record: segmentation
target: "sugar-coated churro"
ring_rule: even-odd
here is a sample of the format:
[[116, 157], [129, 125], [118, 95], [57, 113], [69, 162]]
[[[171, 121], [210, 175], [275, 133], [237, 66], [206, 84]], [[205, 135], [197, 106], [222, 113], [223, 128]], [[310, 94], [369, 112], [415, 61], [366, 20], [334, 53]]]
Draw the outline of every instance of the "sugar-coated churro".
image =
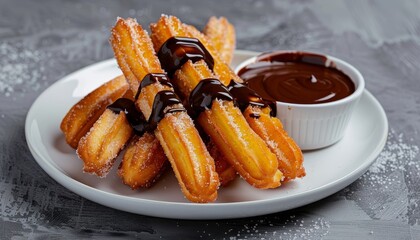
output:
[[60, 127], [66, 138], [67, 143], [72, 147], [76, 148], [81, 138], [88, 132], [95, 122], [105, 110], [107, 106], [125, 94], [128, 88], [128, 84], [123, 76], [119, 76], [102, 85], [90, 93], [74, 105], [68, 112], [62, 121]]
[[288, 181], [296, 178], [305, 176], [305, 171], [303, 167], [303, 155], [300, 149], [294, 141], [283, 128], [281, 121], [275, 117], [275, 113], [276, 107], [274, 102], [267, 103], [269, 102], [262, 99], [257, 93], [241, 83], [238, 83], [232, 80], [228, 87], [230, 92], [236, 101], [251, 128], [264, 140], [274, 154], [276, 154], [279, 164], [279, 169], [283, 172], [284, 176], [283, 181]]
[[235, 29], [233, 25], [224, 17], [217, 18], [213, 16], [208, 21], [205, 27], [203, 32], [207, 37], [215, 49], [219, 54], [221, 60], [228, 64], [230, 64], [233, 58], [236, 42], [236, 38]]
[[137, 136], [133, 137], [124, 154], [118, 170], [118, 174], [126, 185], [130, 186], [133, 189], [137, 189], [141, 187], [150, 187], [161, 174], [164, 170], [166, 165], [168, 162], [160, 143], [152, 133], [145, 133], [142, 137]]
[[88, 133], [79, 141], [77, 152], [79, 156], [84, 162], [84, 166], [83, 170], [86, 172], [93, 173], [101, 177], [106, 176], [113, 164], [119, 152], [122, 150], [126, 143], [132, 137], [133, 130], [129, 124], [124, 112], [116, 113], [109, 109], [106, 109], [99, 119], [95, 123]]

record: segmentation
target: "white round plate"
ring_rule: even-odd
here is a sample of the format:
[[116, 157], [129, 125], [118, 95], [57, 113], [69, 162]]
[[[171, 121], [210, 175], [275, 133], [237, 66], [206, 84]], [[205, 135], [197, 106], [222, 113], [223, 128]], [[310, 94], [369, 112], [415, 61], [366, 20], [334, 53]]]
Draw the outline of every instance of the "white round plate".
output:
[[[71, 106], [92, 90], [121, 73], [114, 60], [107, 60], [82, 69], [63, 78], [44, 91], [33, 104], [27, 115], [25, 127], [26, 138], [30, 150], [38, 164], [56, 181], [70, 190], [90, 200], [109, 207], [133, 213], [159, 217], [183, 219], [218, 219], [247, 217], [278, 212], [298, 207], [319, 200], [336, 192], [350, 184], [362, 175], [374, 161], [383, 148], [387, 138], [388, 126], [386, 115], [380, 103], [366, 90], [353, 115], [344, 138], [335, 145], [319, 150], [304, 153], [307, 177], [285, 184], [278, 189], [266, 190], [255, 189], [239, 178], [227, 187], [221, 188], [216, 202], [207, 204], [197, 204], [189, 202], [185, 199], [172, 172], [168, 171], [151, 189], [133, 191], [122, 183], [116, 173], [118, 161], [106, 178], [100, 178], [82, 172], [82, 161], [78, 159], [74, 149], [68, 146], [59, 127], [62, 119]], [[242, 61], [257, 54], [256, 52], [236, 51], [232, 66], [235, 66]]]

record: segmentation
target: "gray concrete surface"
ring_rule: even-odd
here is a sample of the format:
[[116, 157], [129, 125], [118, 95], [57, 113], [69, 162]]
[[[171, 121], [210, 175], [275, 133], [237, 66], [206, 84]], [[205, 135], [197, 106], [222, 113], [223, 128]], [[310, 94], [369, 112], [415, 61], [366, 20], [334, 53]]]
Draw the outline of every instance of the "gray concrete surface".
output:
[[[399, 239], [420, 239], [420, 162], [419, 157], [420, 97], [420, 1], [357, 0], [353, 1], [318, 0], [280, 1], [197, 1], [193, 0], [173, 1], [104, 1], [0, 0], [0, 239], [137, 239]], [[367, 87], [384, 106], [390, 123], [390, 133], [385, 148], [369, 171], [353, 184], [336, 194], [313, 204], [286, 212], [246, 219], [211, 221], [189, 221], [161, 219], [131, 214], [108, 208], [85, 199], [69, 191], [50, 178], [36, 163], [28, 150], [24, 134], [25, 116], [31, 104], [43, 90], [60, 78], [82, 67], [113, 56], [108, 41], [109, 30], [117, 16], [136, 17], [141, 24], [147, 25], [157, 19], [161, 13], [177, 15], [185, 22], [202, 28], [210, 15], [225, 16], [237, 27], [238, 49], [265, 51], [273, 49], [292, 49], [313, 50], [337, 56], [355, 65], [366, 78]]]

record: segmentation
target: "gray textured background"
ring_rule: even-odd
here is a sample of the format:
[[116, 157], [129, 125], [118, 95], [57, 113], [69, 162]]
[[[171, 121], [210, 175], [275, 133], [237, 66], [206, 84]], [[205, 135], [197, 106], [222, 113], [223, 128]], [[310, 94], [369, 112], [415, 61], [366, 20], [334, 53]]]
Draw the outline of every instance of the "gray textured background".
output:
[[[193, 0], [160, 2], [156, 1], [8, 1], [0, 0], [0, 210], [0, 239], [93, 238], [102, 239], [125, 238], [160, 239], [224, 239], [357, 239], [420, 239], [420, 178], [419, 153], [420, 100], [418, 93], [420, 89], [420, 1], [366, 1], [362, 0], [344, 1], [319, 1], [315, 0], [285, 1], [197, 1]], [[157, 20], [161, 13], [177, 15], [185, 22], [202, 28], [210, 15], [225, 16], [237, 27], [238, 49], [264, 51], [275, 49], [291, 49], [314, 50], [337, 56], [355, 65], [365, 77], [368, 90], [374, 94], [386, 110], [390, 125], [390, 132], [386, 147], [370, 170], [357, 181], [342, 191], [316, 203], [287, 212], [246, 219], [211, 221], [189, 221], [160, 219], [131, 214], [108, 208], [89, 201], [69, 191], [54, 181], [36, 164], [27, 147], [24, 135], [24, 120], [30, 105], [43, 90], [60, 78], [82, 67], [113, 56], [108, 41], [109, 30], [117, 16], [137, 18], [140, 23], [146, 25]]]

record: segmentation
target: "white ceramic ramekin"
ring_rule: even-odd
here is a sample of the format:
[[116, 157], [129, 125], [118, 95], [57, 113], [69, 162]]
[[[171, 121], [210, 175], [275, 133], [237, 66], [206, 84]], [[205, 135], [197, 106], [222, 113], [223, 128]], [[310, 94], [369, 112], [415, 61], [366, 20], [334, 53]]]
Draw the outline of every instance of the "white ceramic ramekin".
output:
[[[338, 69], [350, 77], [355, 84], [355, 92], [344, 98], [333, 102], [317, 104], [296, 104], [292, 103], [276, 102], [277, 110], [277, 116], [282, 122], [286, 131], [296, 142], [302, 150], [311, 150], [323, 148], [332, 145], [342, 138], [348, 125], [351, 115], [361, 96], [364, 90], [365, 86], [364, 78], [356, 68], [344, 61], [334, 57], [317, 53], [313, 53], [327, 57], [326, 66], [330, 66], [331, 62]], [[256, 62], [257, 57], [252, 57], [239, 64], [235, 70], [236, 74], [241, 69], [247, 65]], [[275, 53], [279, 53], [302, 52], [300, 51], [275, 51]]]

